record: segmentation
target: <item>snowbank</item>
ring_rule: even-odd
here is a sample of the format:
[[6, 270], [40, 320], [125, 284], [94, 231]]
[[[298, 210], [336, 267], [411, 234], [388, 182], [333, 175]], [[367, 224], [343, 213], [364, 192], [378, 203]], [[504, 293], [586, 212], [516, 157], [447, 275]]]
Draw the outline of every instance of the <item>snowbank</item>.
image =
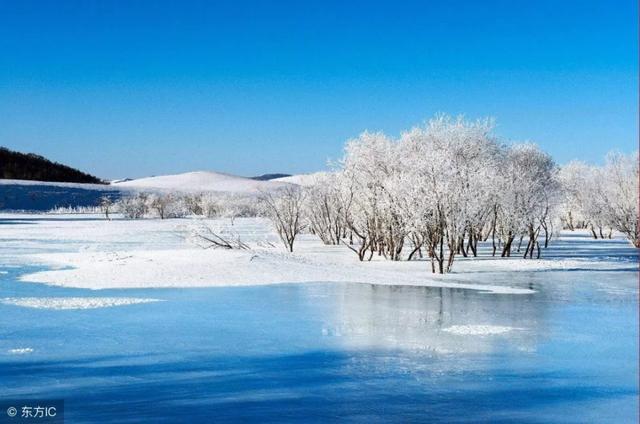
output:
[[590, 240], [586, 232], [565, 234], [544, 252], [546, 259], [524, 260], [518, 257], [496, 258], [490, 256], [490, 246], [481, 246], [479, 258], [456, 258], [453, 273], [446, 275], [432, 274], [427, 260], [390, 262], [376, 256], [372, 262], [362, 262], [345, 246], [325, 246], [313, 235], [303, 235], [296, 242], [294, 255], [284, 251], [267, 221], [257, 218], [238, 218], [232, 226], [229, 220], [199, 220], [221, 231], [229, 231], [251, 246], [252, 250], [205, 250], [189, 244], [187, 235], [194, 221], [189, 219], [161, 220], [121, 220], [107, 221], [97, 217], [0, 215], [0, 219], [12, 223], [2, 227], [8, 253], [0, 261], [5, 265], [30, 263], [45, 265], [50, 269], [21, 276], [23, 281], [92, 289], [158, 287], [196, 287], [318, 282], [345, 282], [383, 285], [445, 287], [485, 291], [492, 293], [525, 294], [534, 292], [525, 279], [516, 277], [518, 272], [637, 269], [637, 251], [622, 239], [608, 240]]
[[22, 280], [56, 285], [94, 289], [117, 288], [233, 286], [318, 282], [344, 282], [395, 285], [404, 285], [444, 287], [479, 290], [495, 293], [510, 293], [517, 294], [532, 293], [532, 290], [478, 283], [464, 283], [453, 281], [452, 276], [433, 276], [423, 264], [421, 269], [406, 263], [396, 263], [396, 267], [389, 267], [381, 262], [363, 263], [355, 261], [347, 267], [330, 261], [327, 257], [314, 258], [306, 255], [294, 255], [261, 249], [250, 251], [183, 249], [179, 250], [159, 250], [129, 251], [125, 253], [101, 252], [61, 253], [33, 255], [39, 262], [52, 264], [60, 269], [25, 275]]

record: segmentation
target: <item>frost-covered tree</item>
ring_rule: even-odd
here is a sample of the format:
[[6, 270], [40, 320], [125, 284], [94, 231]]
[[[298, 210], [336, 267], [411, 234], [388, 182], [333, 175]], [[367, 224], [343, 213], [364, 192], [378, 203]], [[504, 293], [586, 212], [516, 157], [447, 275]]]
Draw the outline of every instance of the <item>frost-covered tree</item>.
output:
[[578, 228], [588, 228], [595, 239], [605, 238], [605, 232], [609, 237], [611, 234], [611, 227], [606, 231], [608, 221], [606, 213], [607, 201], [605, 194], [606, 190], [606, 178], [602, 167], [588, 165], [578, 161], [573, 161], [560, 168], [559, 179], [562, 186], [562, 219], [564, 227], [571, 230]]
[[202, 206], [202, 199], [203, 193], [194, 193], [196, 194], [187, 193], [182, 196], [182, 200], [183, 206], [187, 215], [192, 215], [199, 216], [203, 215]]
[[601, 178], [600, 195], [604, 200], [602, 208], [605, 221], [608, 225], [624, 234], [635, 247], [640, 247], [640, 238], [638, 226], [638, 207], [639, 191], [638, 184], [639, 180], [638, 153], [626, 155], [616, 152], [612, 152], [607, 155]]
[[130, 219], [140, 219], [144, 217], [148, 212], [148, 195], [144, 193], [139, 193], [133, 195], [125, 196], [120, 199], [117, 206], [119, 211], [122, 213], [125, 218]]
[[150, 194], [147, 200], [149, 208], [149, 210], [154, 211], [157, 216], [161, 219], [184, 217], [187, 213], [187, 209], [184, 202], [184, 197], [173, 193], [167, 193], [165, 194]]
[[528, 243], [523, 257], [532, 257], [535, 248], [540, 256], [538, 238], [540, 232], [549, 220], [551, 211], [555, 209], [560, 188], [557, 178], [557, 168], [552, 158], [533, 144], [525, 143], [514, 145], [508, 148], [499, 170], [500, 174], [499, 184], [497, 188], [498, 200], [496, 207], [496, 230], [503, 244], [502, 256], [510, 256], [513, 242], [516, 237], [528, 237]]
[[201, 215], [208, 218], [213, 218], [221, 215], [223, 207], [222, 199], [218, 196], [213, 193], [202, 193], [199, 197], [198, 208], [199, 206], [200, 214]]
[[616, 152], [612, 152], [607, 155], [604, 166], [591, 166], [578, 162], [571, 162], [563, 167], [560, 173], [564, 196], [563, 209], [564, 223], [567, 228], [572, 229], [576, 226], [576, 215], [578, 225], [589, 228], [594, 238], [611, 238], [614, 229], [624, 234], [637, 247], [639, 246], [638, 237], [638, 165], [637, 154], [626, 155]]
[[348, 183], [349, 206], [345, 225], [356, 241], [355, 246], [349, 246], [358, 254], [359, 260], [371, 259], [374, 253], [393, 260], [400, 260], [406, 241], [411, 243], [410, 259], [427, 251], [432, 260], [432, 270], [438, 263], [438, 273], [450, 272], [456, 253], [477, 255], [477, 243], [482, 237], [495, 205], [493, 186], [495, 179], [495, 169], [500, 151], [500, 146], [491, 135], [492, 122], [488, 120], [471, 122], [439, 115], [422, 127], [417, 127], [406, 133], [398, 140], [393, 140], [381, 133], [365, 132], [347, 143], [338, 179]]
[[[349, 141], [346, 145], [341, 174], [342, 184], [342, 202], [347, 205], [345, 218], [350, 238], [349, 247], [357, 253], [360, 260], [371, 259], [375, 253], [392, 260], [399, 260], [407, 237], [406, 211], [402, 206], [406, 200], [404, 191], [405, 175], [399, 144], [381, 133], [364, 132], [357, 138]], [[356, 240], [355, 246], [351, 243]]]
[[[456, 254], [461, 253], [466, 256], [469, 249], [475, 255], [477, 251], [477, 242], [482, 236], [482, 231], [493, 207], [492, 182], [494, 178], [494, 168], [499, 152], [499, 146], [491, 134], [493, 123], [489, 120], [470, 122], [460, 117], [456, 119], [445, 116], [438, 116], [423, 127], [417, 127], [404, 134], [401, 139], [402, 161], [404, 165], [405, 208], [409, 209], [407, 221], [410, 225], [414, 245], [426, 244], [434, 272], [433, 260], [438, 263], [438, 273], [450, 272]], [[445, 243], [447, 248], [447, 257], [445, 266]], [[465, 234], [469, 241], [465, 247]]]
[[589, 166], [580, 161], [574, 160], [561, 167], [558, 176], [561, 185], [562, 195], [561, 213], [564, 226], [572, 231], [577, 228], [585, 228], [587, 224], [586, 219], [583, 212], [585, 203], [588, 199], [590, 179], [588, 177], [592, 171]]

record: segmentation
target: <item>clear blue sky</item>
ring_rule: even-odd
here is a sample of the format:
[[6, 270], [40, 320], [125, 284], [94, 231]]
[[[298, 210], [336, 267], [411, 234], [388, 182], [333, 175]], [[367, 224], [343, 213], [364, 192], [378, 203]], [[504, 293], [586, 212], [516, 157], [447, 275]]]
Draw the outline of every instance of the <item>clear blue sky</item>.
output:
[[298, 173], [324, 169], [327, 159], [340, 157], [344, 141], [365, 129], [382, 130], [393, 136], [437, 113], [464, 114], [470, 118], [495, 116], [498, 134], [506, 139], [536, 141], [562, 164], [573, 157], [596, 162], [612, 147], [629, 152], [638, 148], [638, 13], [636, 0], [608, 1], [373, 1], [218, 2], [212, 1], [0, 1], [0, 146], [37, 153], [106, 178], [131, 177], [206, 169], [249, 175], [271, 172]]

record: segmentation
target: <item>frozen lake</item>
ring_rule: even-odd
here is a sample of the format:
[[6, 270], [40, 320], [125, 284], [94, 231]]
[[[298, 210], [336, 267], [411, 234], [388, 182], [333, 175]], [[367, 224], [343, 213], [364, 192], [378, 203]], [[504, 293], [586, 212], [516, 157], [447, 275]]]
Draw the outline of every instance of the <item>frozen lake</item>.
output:
[[[47, 269], [28, 260], [31, 253], [74, 251], [100, 262], [103, 269], [115, 274], [126, 268], [147, 272], [145, 251], [160, 246], [184, 259], [203, 253], [186, 249], [175, 230], [183, 221], [108, 222], [81, 218], [24, 217], [1, 219], [0, 276], [0, 400], [27, 398], [65, 399], [67, 422], [162, 422], [297, 421], [494, 422], [634, 422], [638, 415], [638, 291], [637, 252], [620, 239], [591, 241], [580, 234], [566, 234], [546, 253], [551, 259], [543, 262], [484, 258], [460, 263], [461, 272], [448, 280], [522, 289], [517, 293], [496, 293], [460, 288], [396, 286], [340, 282], [227, 287], [88, 289], [19, 282], [20, 276]], [[302, 243], [295, 263], [314, 269], [347, 266], [359, 271], [349, 252], [320, 254], [328, 249], [311, 240]], [[427, 263], [364, 263], [382, 277], [415, 272]], [[248, 235], [268, 231], [252, 220], [241, 224]], [[236, 262], [215, 262], [226, 257], [219, 251], [209, 260], [227, 268]], [[180, 261], [165, 269], [180, 273]], [[122, 283], [141, 278], [134, 272]], [[137, 267], [127, 268], [132, 256]]]
[[[517, 284], [538, 290], [532, 295], [499, 295], [459, 289], [379, 286], [354, 284], [320, 284], [188, 289], [143, 289], [91, 291], [16, 282], [18, 274], [34, 270], [23, 267], [5, 267], [2, 276], [0, 314], [0, 391], [4, 398], [65, 398], [67, 419], [72, 422], [196, 421], [238, 419], [280, 421], [325, 421], [334, 419], [451, 422], [463, 421], [574, 422], [630, 422], [638, 418], [637, 273], [632, 271], [600, 272], [543, 272], [527, 274]], [[60, 309], [66, 303], [15, 305], [15, 298], [79, 298], [161, 299], [157, 302], [84, 309]], [[75, 299], [69, 307], [85, 305]]]

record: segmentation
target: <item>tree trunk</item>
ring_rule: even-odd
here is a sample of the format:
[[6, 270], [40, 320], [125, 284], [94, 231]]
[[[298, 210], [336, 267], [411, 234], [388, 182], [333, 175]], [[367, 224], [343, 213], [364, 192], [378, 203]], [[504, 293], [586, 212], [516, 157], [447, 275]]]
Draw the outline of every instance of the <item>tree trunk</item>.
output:
[[574, 231], [573, 217], [571, 211], [569, 211], [568, 214], [569, 219], [568, 220], [568, 226], [571, 231]]
[[[520, 253], [521, 249], [521, 245], [523, 240], [523, 236], [521, 234], [519, 241], [517, 249], [517, 253]], [[526, 254], [525, 255], [526, 257]]]
[[438, 258], [439, 272], [440, 274], [444, 274], [444, 256], [443, 245], [444, 241], [443, 236], [441, 236], [440, 241], [440, 246], [439, 251], [440, 249], [440, 254]]
[[474, 232], [470, 232], [469, 237], [468, 246], [472, 253], [473, 257], [477, 257], [477, 242], [479, 237], [474, 238], [473, 233]]
[[464, 235], [459, 239], [458, 246], [458, 250], [460, 254], [461, 252], [463, 256], [466, 257], [468, 256], [467, 251], [465, 247], [464, 239]]
[[495, 227], [492, 234], [492, 256], [495, 257], [496, 252], [497, 248], [495, 240]]
[[523, 258], [526, 259], [529, 252], [530, 248], [533, 250], [532, 240], [530, 236]]
[[503, 250], [501, 256], [504, 257], [510, 257], [511, 251], [511, 246], [514, 238], [515, 237], [510, 235], [504, 245]]

